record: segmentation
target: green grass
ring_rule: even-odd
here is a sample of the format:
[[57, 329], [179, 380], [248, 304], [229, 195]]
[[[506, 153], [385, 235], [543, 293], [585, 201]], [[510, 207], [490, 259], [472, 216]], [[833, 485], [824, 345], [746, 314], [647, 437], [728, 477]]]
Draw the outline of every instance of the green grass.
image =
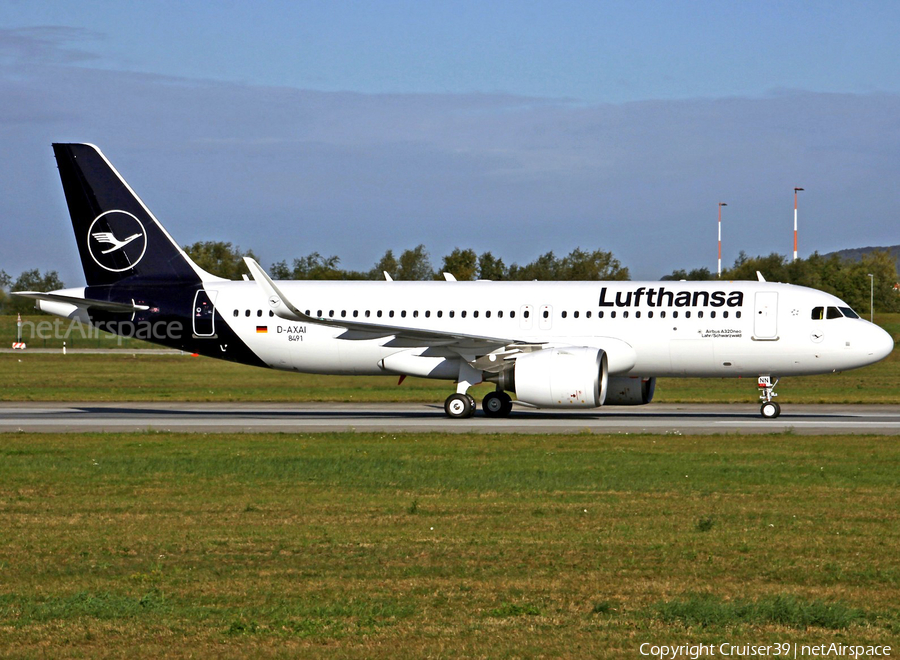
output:
[[[442, 402], [454, 390], [451, 382], [409, 378], [398, 386], [397, 376], [328, 376], [290, 373], [244, 366], [206, 358], [176, 355], [142, 355], [124, 352], [102, 355], [13, 353], [0, 354], [0, 401], [258, 401], [291, 402], [329, 401], [346, 402]], [[820, 376], [784, 378], [778, 388], [781, 403], [900, 403], [900, 356], [896, 351], [884, 361], [860, 370]], [[752, 379], [659, 379], [654, 402], [679, 402], [752, 403], [757, 401], [756, 381]], [[482, 385], [470, 390], [479, 400], [494, 386]]]
[[[410, 378], [398, 387], [396, 376], [371, 377], [298, 374], [248, 367], [211, 359], [177, 355], [137, 355], [124, 351], [99, 355], [14, 353], [0, 354], [0, 400], [13, 401], [238, 401], [242, 400], [288, 402], [320, 401], [359, 402], [441, 402], [454, 390], [450, 382]], [[782, 403], [900, 403], [900, 353], [895, 351], [886, 360], [866, 368], [843, 373], [818, 376], [785, 378], [778, 388]], [[659, 379], [655, 398], [656, 402], [757, 402], [757, 387], [754, 379]], [[880, 322], [897, 337], [900, 333], [900, 315], [885, 316]], [[493, 386], [483, 385], [472, 389], [472, 393], [480, 400]]]
[[[66, 348], [87, 349], [151, 349], [164, 347], [137, 339], [121, 337], [94, 329], [80, 323], [41, 313], [23, 316], [22, 338], [29, 348], [57, 348], [61, 350], [65, 343]], [[0, 347], [9, 348], [18, 338], [17, 315], [0, 315]]]
[[900, 636], [900, 445], [892, 437], [722, 436], [467, 436], [434, 434], [196, 435], [150, 434], [0, 435], [0, 647], [5, 657], [302, 657], [307, 658], [636, 657], [639, 643], [896, 643]]

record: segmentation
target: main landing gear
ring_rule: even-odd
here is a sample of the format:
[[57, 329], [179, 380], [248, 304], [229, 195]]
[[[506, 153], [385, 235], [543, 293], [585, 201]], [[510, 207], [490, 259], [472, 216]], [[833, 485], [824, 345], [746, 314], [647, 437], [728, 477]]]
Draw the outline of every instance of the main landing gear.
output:
[[[452, 418], [461, 419], [472, 417], [476, 409], [476, 403], [474, 397], [466, 393], [457, 393], [449, 396], [445, 401], [444, 408], [447, 415]], [[504, 391], [495, 391], [486, 395], [482, 402], [482, 408], [486, 417], [508, 417], [512, 409], [512, 398]]]
[[512, 409], [512, 401], [510, 396], [504, 391], [495, 391], [486, 395], [482, 402], [482, 407], [486, 416], [491, 417], [508, 417]]
[[444, 406], [445, 412], [449, 417], [459, 419], [468, 418], [473, 416], [476, 408], [476, 403], [474, 397], [466, 393], [457, 393], [449, 396], [446, 400]]
[[779, 383], [777, 378], [773, 383], [770, 376], [759, 376], [758, 381], [758, 386], [762, 403], [760, 409], [761, 415], [765, 418], [773, 419], [778, 417], [781, 412], [780, 405], [772, 400], [778, 395], [774, 391], [775, 386]]

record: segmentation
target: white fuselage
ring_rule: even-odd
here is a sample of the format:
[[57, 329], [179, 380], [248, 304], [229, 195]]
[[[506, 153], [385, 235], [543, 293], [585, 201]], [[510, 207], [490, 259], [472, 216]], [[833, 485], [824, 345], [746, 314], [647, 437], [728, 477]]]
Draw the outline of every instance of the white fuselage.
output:
[[[814, 308], [848, 309], [845, 303], [826, 293], [804, 287], [766, 282], [550, 282], [428, 282], [282, 281], [278, 287], [307, 315], [340, 323], [344, 321], [439, 332], [553, 346], [583, 346], [603, 348], [609, 356], [609, 374], [649, 376], [754, 377], [761, 374], [804, 375], [851, 369], [883, 359], [894, 345], [885, 331], [859, 318], [812, 318]], [[393, 372], [453, 379], [453, 369], [438, 369], [441, 360], [458, 360], [465, 351], [465, 342], [445, 351], [438, 342], [368, 334], [322, 324], [289, 322], [271, 313], [265, 297], [254, 282], [221, 282], [206, 284], [218, 312], [263, 361], [274, 368], [304, 372], [338, 374], [381, 374]], [[472, 358], [479, 352], [473, 342]]]

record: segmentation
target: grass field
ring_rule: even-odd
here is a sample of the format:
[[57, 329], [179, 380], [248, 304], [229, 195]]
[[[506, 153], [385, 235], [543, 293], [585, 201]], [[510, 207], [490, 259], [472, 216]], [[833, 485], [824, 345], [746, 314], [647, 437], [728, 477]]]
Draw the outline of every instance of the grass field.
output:
[[[409, 378], [398, 387], [396, 377], [327, 376], [289, 373], [249, 367], [206, 358], [174, 355], [140, 355], [125, 351], [102, 355], [14, 353], [0, 353], [0, 401], [274, 401], [291, 402], [325, 401], [374, 402], [381, 401], [442, 402], [453, 390], [453, 385], [445, 381]], [[885, 361], [860, 370], [820, 376], [785, 378], [778, 388], [780, 403], [900, 403], [900, 357], [896, 351]], [[754, 402], [758, 398], [754, 379], [660, 379], [654, 402]], [[494, 387], [483, 385], [470, 390], [479, 400]]]
[[900, 643], [900, 445], [891, 437], [706, 436], [643, 436], [249, 435], [11, 435], [0, 436], [0, 651], [4, 657], [556, 658], [637, 657], [640, 643], [813, 643], [894, 644]]
[[[398, 387], [396, 377], [326, 376], [288, 373], [242, 366], [211, 359], [172, 355], [134, 355], [126, 349], [151, 346], [143, 342], [133, 341], [120, 352], [103, 355], [14, 353], [0, 354], [0, 400], [39, 401], [69, 400], [104, 401], [233, 401], [244, 400], [298, 402], [309, 401], [383, 401], [442, 402], [453, 389], [449, 382], [410, 378]], [[900, 357], [896, 351], [884, 361], [866, 368], [839, 374], [784, 379], [778, 390], [781, 403], [900, 403]], [[749, 379], [661, 379], [658, 384], [655, 402], [754, 402], [757, 397], [755, 380]], [[900, 315], [884, 315], [879, 321], [896, 339], [900, 337]], [[484, 385], [471, 390], [479, 400], [494, 387]], [[117, 345], [115, 337], [88, 340], [109, 347]], [[11, 318], [14, 333], [15, 317], [0, 317], [7, 327]], [[75, 341], [75, 347], [94, 347]]]

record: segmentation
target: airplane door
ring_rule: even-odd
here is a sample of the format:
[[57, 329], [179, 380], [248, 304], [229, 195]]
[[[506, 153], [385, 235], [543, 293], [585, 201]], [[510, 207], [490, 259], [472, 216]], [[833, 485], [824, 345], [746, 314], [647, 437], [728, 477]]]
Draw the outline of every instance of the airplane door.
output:
[[548, 305], [541, 305], [539, 309], [539, 315], [538, 319], [540, 330], [550, 330], [552, 326], [552, 306]]
[[193, 332], [196, 337], [211, 337], [215, 335], [215, 327], [214, 314], [215, 310], [214, 303], [216, 296], [216, 292], [201, 289], [196, 292], [194, 300], [192, 317], [193, 321]]
[[525, 330], [531, 330], [533, 326], [533, 309], [531, 305], [523, 305], [520, 309], [520, 329]]
[[777, 292], [756, 292], [755, 297], [754, 322], [754, 339], [777, 339]]

